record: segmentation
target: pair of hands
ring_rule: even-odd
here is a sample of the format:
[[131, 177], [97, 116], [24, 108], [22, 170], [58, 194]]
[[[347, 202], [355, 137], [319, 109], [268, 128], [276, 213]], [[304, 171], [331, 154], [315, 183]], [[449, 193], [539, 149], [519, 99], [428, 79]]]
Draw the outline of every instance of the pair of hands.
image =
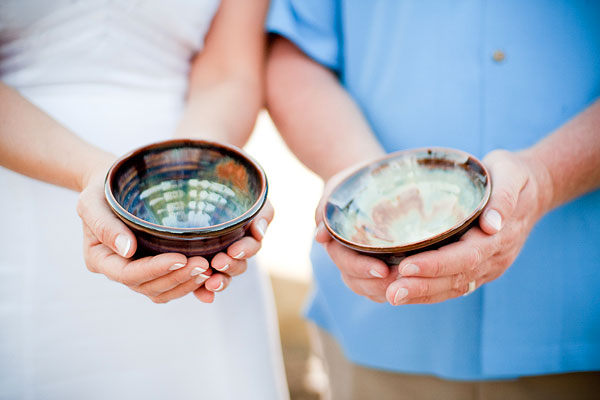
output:
[[494, 280], [503, 274], [516, 258], [534, 225], [546, 211], [551, 189], [548, 171], [525, 152], [519, 153], [497, 150], [488, 154], [483, 160], [490, 173], [493, 187], [490, 199], [479, 221], [479, 226], [473, 227], [456, 242], [432, 251], [428, 251], [406, 257], [400, 264], [389, 267], [381, 260], [359, 254], [343, 246], [331, 238], [322, 222], [324, 198], [343, 177], [347, 176], [349, 170], [342, 171], [330, 179], [325, 188], [323, 198], [316, 211], [317, 232], [316, 240], [323, 244], [329, 255], [340, 270], [342, 279], [351, 290], [376, 302], [388, 302], [393, 305], [435, 303], [457, 297], [469, 292], [469, 282], [474, 282], [477, 287]]
[[219, 253], [209, 262], [203, 257], [187, 257], [181, 254], [169, 253], [133, 260], [131, 258], [137, 249], [135, 235], [113, 214], [104, 198], [104, 179], [106, 171], [103, 169], [91, 175], [79, 197], [77, 211], [83, 222], [83, 238], [84, 256], [87, 267], [91, 272], [103, 274], [111, 280], [122, 283], [131, 289], [146, 296], [156, 303], [165, 303], [193, 292], [200, 301], [207, 303], [214, 301], [215, 294], [227, 288], [233, 277], [244, 273], [247, 268], [247, 260], [258, 252], [266, 230], [274, 215], [273, 208], [268, 201], [251, 225], [248, 235], [230, 245], [226, 252]]

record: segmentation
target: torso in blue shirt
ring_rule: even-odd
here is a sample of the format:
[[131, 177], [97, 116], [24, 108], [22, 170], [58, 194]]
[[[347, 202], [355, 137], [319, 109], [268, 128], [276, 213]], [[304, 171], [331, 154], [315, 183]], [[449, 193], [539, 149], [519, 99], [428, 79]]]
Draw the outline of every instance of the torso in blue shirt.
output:
[[[387, 0], [274, 0], [268, 22], [268, 30], [286, 36], [308, 55], [338, 73], [342, 83], [361, 108], [382, 144], [388, 151], [427, 146], [447, 146], [462, 149], [481, 157], [495, 148], [514, 150], [532, 145], [591, 104], [600, 94], [600, 3], [591, 1], [460, 1], [442, 2]], [[342, 282], [338, 271], [321, 247], [313, 247], [315, 290], [308, 312], [309, 317], [336, 337], [351, 360], [367, 366], [403, 372], [432, 374], [453, 379], [494, 379], [528, 375], [600, 369], [600, 191], [586, 195], [550, 213], [537, 224], [517, 260], [503, 276], [467, 297], [432, 305], [393, 306], [374, 303], [351, 292]]]

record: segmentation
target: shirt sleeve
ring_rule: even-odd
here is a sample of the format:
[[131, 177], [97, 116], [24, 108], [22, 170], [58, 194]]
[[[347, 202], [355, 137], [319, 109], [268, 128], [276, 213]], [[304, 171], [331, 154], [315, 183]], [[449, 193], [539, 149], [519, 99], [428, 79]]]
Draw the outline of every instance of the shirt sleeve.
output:
[[324, 66], [334, 70], [339, 70], [341, 66], [340, 36], [338, 8], [336, 0], [272, 0], [267, 20], [266, 27], [268, 32], [280, 35], [291, 41], [307, 55]]

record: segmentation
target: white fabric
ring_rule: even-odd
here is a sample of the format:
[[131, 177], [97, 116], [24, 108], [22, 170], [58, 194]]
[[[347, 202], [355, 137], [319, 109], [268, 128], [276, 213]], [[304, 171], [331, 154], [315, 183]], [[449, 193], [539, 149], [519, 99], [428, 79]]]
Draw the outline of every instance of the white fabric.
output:
[[[0, 169], [0, 207], [3, 215], [0, 227], [0, 399], [287, 399], [272, 293], [263, 273], [254, 264], [209, 306], [191, 296], [163, 305], [153, 304], [149, 299], [84, 268], [81, 247], [81, 224], [75, 212], [76, 194]], [[0, 79], [19, 90], [24, 96], [88, 141], [119, 155], [148, 142], [170, 137], [182, 112], [190, 57], [203, 46], [203, 40], [218, 6], [218, 0], [137, 1], [1, 0], [0, 5]]]

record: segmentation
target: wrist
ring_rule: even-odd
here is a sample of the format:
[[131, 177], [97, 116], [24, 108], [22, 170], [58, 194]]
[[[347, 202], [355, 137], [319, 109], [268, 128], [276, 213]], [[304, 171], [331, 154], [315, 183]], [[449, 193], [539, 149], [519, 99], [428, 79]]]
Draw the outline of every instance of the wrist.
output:
[[115, 156], [109, 153], [102, 153], [93, 158], [82, 171], [79, 177], [78, 184], [78, 191], [81, 192], [93, 182], [98, 180], [102, 181], [104, 180], [109, 169], [116, 160]]

